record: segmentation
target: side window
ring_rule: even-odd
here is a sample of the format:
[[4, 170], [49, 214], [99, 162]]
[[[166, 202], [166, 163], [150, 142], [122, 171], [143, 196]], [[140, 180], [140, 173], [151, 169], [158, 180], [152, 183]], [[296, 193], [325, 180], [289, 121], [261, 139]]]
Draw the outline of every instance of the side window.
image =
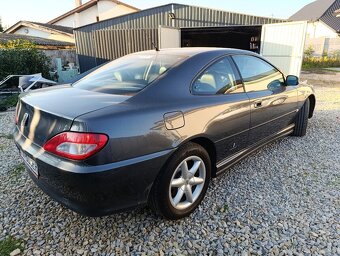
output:
[[204, 71], [200, 74], [198, 78], [194, 82], [192, 88], [192, 92], [195, 94], [211, 95], [218, 94], [222, 94], [239, 93], [244, 92], [243, 86], [240, 80], [240, 78], [237, 72], [234, 72], [234, 69], [227, 56], [224, 58], [220, 59], [210, 66]]
[[265, 61], [259, 58], [253, 56], [241, 55], [236, 55], [232, 57], [239, 69], [245, 85], [246, 92], [256, 91], [269, 90], [274, 92], [278, 92], [282, 90], [284, 85], [284, 78], [282, 74], [274, 67]]

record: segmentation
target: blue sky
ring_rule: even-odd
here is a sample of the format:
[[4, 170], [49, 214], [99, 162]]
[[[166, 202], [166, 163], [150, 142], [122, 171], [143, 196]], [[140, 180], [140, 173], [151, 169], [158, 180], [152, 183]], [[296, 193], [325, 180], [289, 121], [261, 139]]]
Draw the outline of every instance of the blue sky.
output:
[[[126, 3], [137, 7], [143, 9], [173, 2], [219, 9], [262, 16], [283, 18], [287, 18], [293, 14], [305, 5], [314, 1], [312, 0], [285, 0], [283, 1], [275, 0], [196, 0], [176, 1], [156, 0], [122, 0]], [[5, 26], [12, 25], [20, 20], [27, 20], [41, 22], [46, 22], [74, 8], [74, 0], [9, 0], [11, 1], [1, 0], [0, 9], [0, 15], [2, 22]], [[83, 3], [88, 1], [83, 0]]]

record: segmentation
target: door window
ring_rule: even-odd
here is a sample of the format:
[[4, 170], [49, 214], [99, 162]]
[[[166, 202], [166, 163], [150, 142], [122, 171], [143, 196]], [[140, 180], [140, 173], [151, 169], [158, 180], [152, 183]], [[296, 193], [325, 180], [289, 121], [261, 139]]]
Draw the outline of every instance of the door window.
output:
[[274, 92], [281, 91], [284, 87], [284, 78], [281, 72], [280, 72], [274, 67], [265, 61], [259, 58], [254, 56], [242, 55], [236, 55], [232, 57], [238, 67], [244, 82], [246, 91], [248, 92], [257, 91], [269, 90]]
[[199, 94], [210, 95], [221, 94], [240, 93], [244, 92], [243, 86], [237, 73], [238, 72], [234, 72], [234, 69], [227, 56], [224, 58], [220, 59], [210, 66], [204, 71], [200, 74], [198, 78], [193, 82], [192, 90], [194, 94]]

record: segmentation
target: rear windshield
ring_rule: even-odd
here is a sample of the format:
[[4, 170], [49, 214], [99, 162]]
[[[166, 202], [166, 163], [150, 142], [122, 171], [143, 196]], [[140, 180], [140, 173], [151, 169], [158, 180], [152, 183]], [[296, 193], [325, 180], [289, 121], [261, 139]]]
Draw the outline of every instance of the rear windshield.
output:
[[130, 55], [113, 61], [103, 66], [92, 72], [80, 80], [73, 84], [74, 87], [87, 90], [106, 93], [119, 94], [128, 94], [135, 93], [141, 90], [177, 63], [185, 58], [185, 56], [160, 54], [159, 52], [154, 54], [136, 55]]

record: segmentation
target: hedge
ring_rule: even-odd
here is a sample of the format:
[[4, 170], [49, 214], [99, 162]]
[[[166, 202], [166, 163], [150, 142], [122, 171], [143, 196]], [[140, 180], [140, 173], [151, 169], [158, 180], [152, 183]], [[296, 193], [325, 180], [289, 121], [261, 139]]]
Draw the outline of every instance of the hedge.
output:
[[340, 59], [336, 57], [331, 57], [326, 56], [322, 57], [310, 57], [304, 58], [303, 64], [302, 67], [303, 69], [320, 68], [321, 68], [340, 67]]
[[9, 75], [15, 74], [24, 75], [30, 74], [41, 73], [45, 78], [49, 78], [49, 67], [50, 59], [42, 52], [37, 49], [35, 45], [27, 41], [23, 40], [14, 40], [0, 45], [0, 81], [4, 78]]

